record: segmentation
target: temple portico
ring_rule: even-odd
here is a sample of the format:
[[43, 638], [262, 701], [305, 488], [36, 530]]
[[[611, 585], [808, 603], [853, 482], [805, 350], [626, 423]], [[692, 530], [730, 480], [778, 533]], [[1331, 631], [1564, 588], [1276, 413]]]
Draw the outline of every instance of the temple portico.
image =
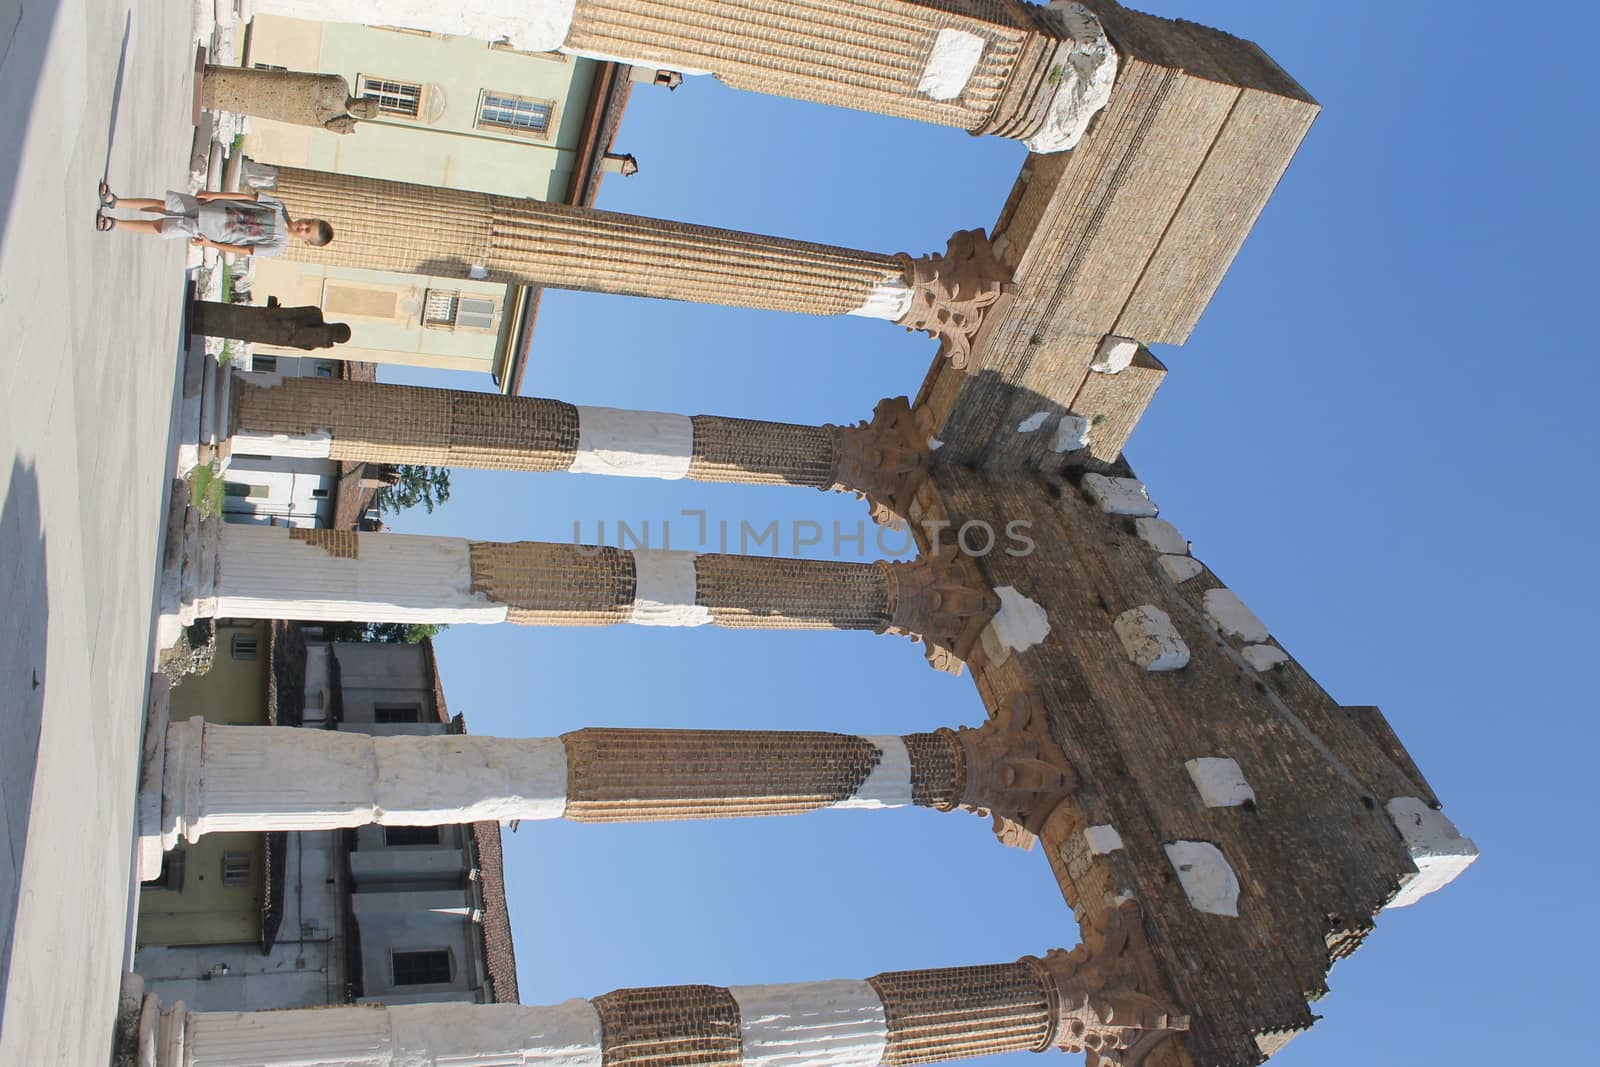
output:
[[448, 1004], [376, 1005], [262, 1012], [189, 1012], [181, 1002], [164, 1007], [135, 980], [123, 991], [138, 1067], [492, 1067], [509, 1063], [591, 1067], [892, 1067], [1013, 1052], [1057, 1049], [1087, 1053], [1089, 1065], [1170, 1062], [1170, 1038], [1185, 1031], [1189, 1020], [1171, 1008], [1171, 995], [1147, 974], [1137, 908], [1128, 904], [1087, 920], [1082, 943], [1069, 952], [1058, 949], [1011, 963], [881, 973], [868, 979], [728, 987], [696, 985], [627, 989], [550, 1006]]
[[[194, 1012], [136, 997], [136, 1045], [145, 1067], [400, 1067], [542, 1063], [572, 1067], [890, 1067], [1053, 1046], [1088, 1052], [1089, 1064], [1252, 1067], [1308, 1026], [1331, 964], [1358, 946], [1383, 908], [1411, 902], [1455, 877], [1474, 857], [1378, 709], [1335, 704], [1242, 601], [1207, 570], [1120, 453], [1165, 372], [1147, 346], [1184, 341], [1316, 113], [1318, 105], [1255, 46], [1212, 30], [1126, 11], [1115, 3], [1031, 5], [889, 0], [725, 2], [259, 0], [257, 11], [370, 22], [713, 73], [733, 86], [1019, 139], [1034, 149], [993, 231], [958, 229], [943, 252], [919, 258], [474, 192], [281, 167], [276, 190], [297, 214], [331, 221], [335, 242], [286, 251], [296, 261], [805, 314], [879, 318], [937, 338], [940, 351], [917, 397], [886, 400], [856, 426], [583, 407], [559, 400], [224, 372], [217, 458], [242, 455], [807, 487], [860, 494], [879, 520], [912, 523], [920, 554], [909, 562], [796, 559], [649, 548], [220, 524], [177, 499], [162, 604], [168, 628], [206, 618], [403, 623], [855, 630], [912, 637], [937, 669], [971, 673], [986, 712], [982, 726], [889, 736], [805, 730], [579, 729], [550, 738], [300, 731], [151, 717], [141, 789], [141, 866], [158, 870], [163, 850], [225, 832], [439, 826], [474, 821], [642, 822], [908, 807], [983, 812], [1003, 844], [1041, 849], [1084, 943], [1012, 964], [884, 974], [862, 981], [776, 986], [631, 989], [550, 1007], [394, 1004], [307, 1012]], [[994, 530], [1027, 530], [1027, 551], [994, 553]], [[960, 541], [968, 526], [991, 531], [984, 549]]]

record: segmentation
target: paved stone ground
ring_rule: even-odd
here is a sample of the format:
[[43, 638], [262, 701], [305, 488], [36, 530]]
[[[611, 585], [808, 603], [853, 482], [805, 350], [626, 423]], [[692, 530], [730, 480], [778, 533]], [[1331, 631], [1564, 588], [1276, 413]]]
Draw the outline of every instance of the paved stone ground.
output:
[[151, 614], [178, 347], [184, 245], [92, 230], [96, 183], [107, 166], [113, 187], [129, 195], [154, 195], [185, 182], [190, 145], [193, 48], [189, 0], [0, 0], [0, 445], [4, 489], [0, 536], [0, 1064], [92, 1066], [107, 1063], [128, 928], [135, 778], [150, 653]]

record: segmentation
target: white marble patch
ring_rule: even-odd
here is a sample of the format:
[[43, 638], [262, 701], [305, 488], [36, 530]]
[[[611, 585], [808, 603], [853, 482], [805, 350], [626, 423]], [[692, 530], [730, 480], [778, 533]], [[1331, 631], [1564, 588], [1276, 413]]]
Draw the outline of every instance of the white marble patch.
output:
[[909, 755], [902, 738], [896, 734], [864, 738], [880, 749], [881, 756], [866, 780], [853, 795], [832, 805], [836, 808], [851, 809], [882, 809], [908, 806], [913, 803]]
[[1224, 634], [1252, 643], [1266, 642], [1270, 634], [1266, 626], [1239, 598], [1234, 592], [1226, 588], [1219, 588], [1206, 591], [1203, 600], [1205, 612]]
[[938, 32], [918, 86], [918, 91], [935, 100], [952, 100], [958, 98], [967, 85], [981, 58], [985, 45], [984, 39], [968, 32], [944, 27]]
[[1255, 795], [1235, 760], [1224, 757], [1202, 757], [1186, 761], [1185, 767], [1207, 807], [1232, 807], [1255, 801]]
[[1130, 658], [1147, 671], [1156, 672], [1175, 670], [1186, 666], [1190, 657], [1189, 649], [1165, 612], [1151, 605], [1145, 605], [1124, 612], [1114, 620], [1113, 628]]
[[880, 281], [869, 294], [862, 306], [846, 313], [853, 316], [868, 317], [894, 322], [902, 320], [910, 310], [914, 294], [901, 275]]
[[1204, 569], [1203, 565], [1197, 560], [1185, 555], [1162, 555], [1157, 562], [1173, 581], [1180, 584], [1198, 576]]
[[1192, 906], [1198, 911], [1237, 918], [1240, 886], [1234, 871], [1218, 848], [1209, 842], [1179, 841], [1164, 845], [1165, 851]]
[[1151, 500], [1144, 484], [1136, 479], [1111, 477], [1091, 472], [1083, 477], [1082, 488], [1105, 513], [1132, 516], [1156, 516], [1159, 510]]
[[1050, 447], [1052, 451], [1059, 453], [1076, 451], [1088, 446], [1090, 440], [1091, 422], [1086, 418], [1071, 414], [1064, 414], [1058, 425]]
[[673, 480], [685, 478], [690, 468], [693, 452], [693, 423], [689, 417], [675, 414], [578, 406], [579, 438], [575, 458], [569, 470], [576, 472]]
[[530, 52], [557, 51], [564, 43], [571, 26], [576, 0], [452, 0], [446, 4], [431, 0], [252, 0], [254, 12], [316, 21], [399, 26], [453, 36], [476, 38], [488, 41], [505, 40], [518, 50]]
[[1116, 80], [1118, 58], [1098, 19], [1081, 4], [1054, 0], [1049, 6], [1060, 16], [1073, 42], [1073, 49], [1050, 71], [1054, 94], [1041, 128], [1024, 142], [1031, 151], [1041, 153], [1059, 152], [1076, 147], [1095, 115], [1107, 105]]
[[462, 624], [504, 622], [508, 607], [472, 590], [469, 543], [464, 539], [400, 534], [361, 534], [358, 558], [335, 557], [319, 545], [291, 538], [289, 528], [222, 523], [217, 531], [220, 550], [215, 599], [208, 613], [214, 616], [312, 621], [364, 621]]
[[328, 431], [319, 431], [300, 434], [270, 433], [241, 430], [232, 434], [230, 451], [234, 454], [244, 454], [283, 457], [325, 459], [331, 455], [332, 438]]
[[1176, 527], [1166, 520], [1153, 517], [1141, 517], [1136, 520], [1137, 535], [1159, 553], [1182, 556], [1188, 554], [1188, 541]]
[[1477, 859], [1479, 852], [1473, 841], [1462, 836], [1450, 819], [1417, 797], [1402, 797], [1389, 800], [1386, 810], [1403, 838], [1418, 871], [1387, 904], [1386, 909], [1408, 906], [1450, 883]]
[[1086, 844], [1091, 854], [1100, 855], [1121, 849], [1125, 846], [1119, 832], [1111, 825], [1106, 824], [1087, 826], [1083, 832]]
[[821, 982], [728, 987], [739, 1010], [744, 1067], [876, 1067], [883, 1057], [888, 1035], [884, 1005], [867, 981], [838, 980]]
[[1002, 606], [991, 622], [995, 638], [1007, 651], [1023, 651], [1043, 641], [1051, 630], [1046, 611], [1038, 604], [1011, 586], [1000, 586], [995, 589]]
[[1133, 339], [1114, 335], [1107, 335], [1102, 341], [1090, 366], [1091, 371], [1115, 375], [1130, 366], [1139, 349], [1139, 342]]
[[639, 549], [632, 552], [636, 575], [635, 598], [627, 621], [638, 625], [691, 627], [712, 624], [713, 618], [709, 608], [697, 604], [696, 553], [689, 551]]
[[1251, 644], [1241, 650], [1242, 656], [1252, 668], [1259, 672], [1265, 672], [1289, 660], [1288, 654], [1279, 647], [1269, 644]]

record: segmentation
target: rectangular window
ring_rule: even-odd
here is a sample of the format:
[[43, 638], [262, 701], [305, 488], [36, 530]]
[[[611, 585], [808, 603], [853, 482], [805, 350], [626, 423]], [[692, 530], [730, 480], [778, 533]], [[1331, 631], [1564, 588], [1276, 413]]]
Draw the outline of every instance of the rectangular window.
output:
[[396, 724], [401, 723], [420, 723], [420, 705], [413, 703], [409, 704], [376, 704], [374, 708], [374, 721], [378, 723]]
[[440, 844], [440, 832], [438, 826], [416, 827], [385, 826], [384, 831], [385, 846], [436, 846]]
[[271, 493], [270, 486], [230, 481], [224, 481], [224, 495], [227, 497], [263, 500], [269, 498]]
[[315, 377], [330, 379], [336, 377], [334, 364], [323, 362], [319, 362], [314, 365]]
[[512, 133], [541, 139], [548, 136], [554, 118], [555, 104], [553, 100], [531, 98], [488, 90], [481, 95], [477, 124], [480, 128]]
[[225, 852], [222, 859], [221, 870], [222, 885], [229, 887], [246, 887], [250, 884], [251, 856], [249, 852]]
[[451, 982], [450, 957], [447, 949], [416, 951], [395, 951], [391, 953], [394, 986], [445, 984]]
[[231, 645], [231, 657], [237, 660], [256, 660], [258, 653], [258, 640], [255, 635], [241, 634], [232, 636]]
[[419, 116], [422, 91], [421, 84], [362, 75], [358, 77], [357, 96], [378, 100], [380, 114], [414, 119]]
[[288, 67], [281, 65], [261, 62], [251, 63], [252, 69], [282, 72], [288, 72]]
[[428, 327], [442, 329], [457, 329], [488, 332], [494, 329], [498, 304], [493, 299], [476, 297], [464, 297], [456, 290], [429, 289], [424, 297], [423, 324]]
[[325, 488], [314, 488], [311, 494], [314, 499], [328, 499], [330, 495], [329, 489]]
[[253, 355], [251, 368], [253, 372], [266, 373], [275, 373], [278, 369], [277, 357], [270, 355]]

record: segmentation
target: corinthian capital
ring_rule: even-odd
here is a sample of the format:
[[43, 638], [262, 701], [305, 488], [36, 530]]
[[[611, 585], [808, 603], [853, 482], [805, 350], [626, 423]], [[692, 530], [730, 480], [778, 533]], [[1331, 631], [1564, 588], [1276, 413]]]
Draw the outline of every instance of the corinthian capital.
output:
[[1034, 690], [1016, 692], [994, 716], [977, 729], [962, 727], [957, 734], [965, 757], [965, 779], [962, 797], [963, 807], [993, 816], [995, 833], [1004, 844], [1029, 850], [1053, 810], [1078, 788], [1077, 774], [1049, 732], [1042, 700]]
[[910, 310], [898, 321], [909, 330], [926, 332], [940, 341], [940, 356], [950, 359], [954, 366], [972, 375], [980, 369], [973, 355], [973, 342], [989, 311], [1001, 295], [1012, 290], [1011, 273], [994, 253], [984, 229], [958, 231], [949, 239], [946, 254], [931, 254], [915, 259], [903, 253], [897, 256], [905, 266], [907, 283], [913, 294]]
[[998, 596], [987, 586], [974, 562], [949, 545], [936, 555], [924, 555], [909, 563], [879, 563], [887, 569], [891, 600], [891, 621], [885, 630], [925, 642], [925, 656], [934, 668], [952, 673], [960, 673], [985, 624], [1000, 610]]
[[[1064, 1050], [1086, 1052], [1086, 1067], [1137, 1067], [1179, 1032], [1189, 1029], [1189, 1017], [1169, 1011], [1167, 993], [1146, 980], [1139, 964], [1147, 952], [1137, 905], [1130, 901], [1091, 916], [1081, 924], [1081, 943], [1071, 951], [1055, 949], [1042, 958], [1025, 956], [1023, 961], [1034, 967], [1054, 1002], [1055, 1033], [1051, 1042]], [[1175, 1048], [1160, 1049], [1163, 1063]]]
[[869, 502], [875, 522], [895, 526], [908, 517], [911, 501], [927, 476], [932, 462], [930, 450], [931, 416], [924, 408], [913, 409], [905, 396], [883, 399], [876, 406], [871, 421], [837, 428], [839, 447], [833, 489], [852, 493]]

